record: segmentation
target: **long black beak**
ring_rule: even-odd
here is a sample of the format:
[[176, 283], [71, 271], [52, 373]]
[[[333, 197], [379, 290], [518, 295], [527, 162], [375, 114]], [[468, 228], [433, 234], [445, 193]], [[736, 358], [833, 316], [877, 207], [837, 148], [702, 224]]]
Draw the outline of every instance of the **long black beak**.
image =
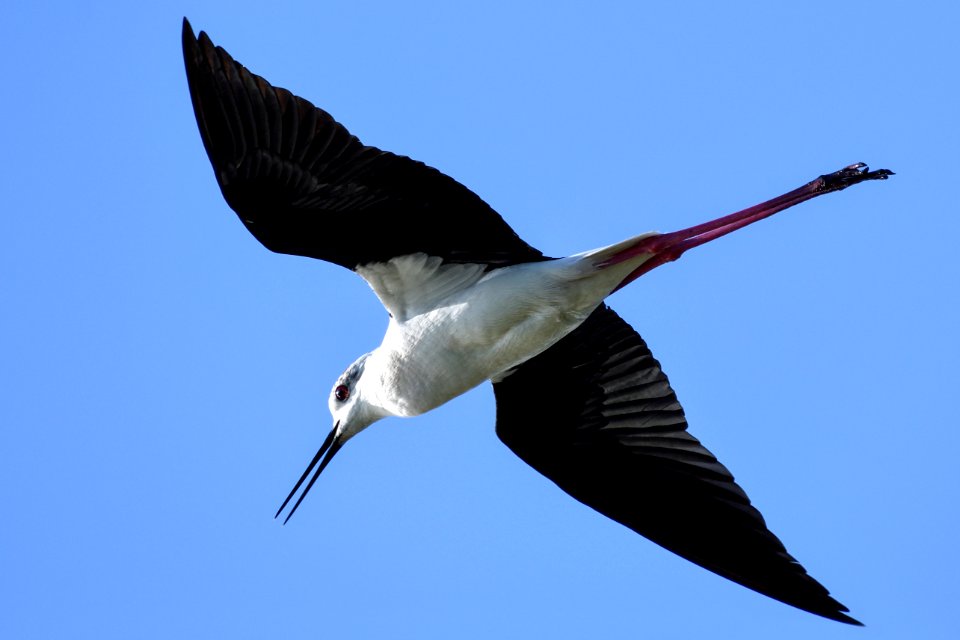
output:
[[[320, 474], [343, 445], [343, 441], [337, 438], [339, 421], [324, 440], [319, 449], [275, 515], [275, 519], [280, 515], [299, 489], [313, 469], [317, 467], [306, 486], [282, 523], [286, 524], [296, 511], [316, 481]], [[322, 456], [322, 462], [317, 466]]]

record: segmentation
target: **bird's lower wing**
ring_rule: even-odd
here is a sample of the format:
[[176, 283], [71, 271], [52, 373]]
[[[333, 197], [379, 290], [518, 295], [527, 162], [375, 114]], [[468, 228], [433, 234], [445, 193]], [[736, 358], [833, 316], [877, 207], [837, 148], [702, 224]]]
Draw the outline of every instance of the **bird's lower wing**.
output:
[[610, 308], [602, 305], [576, 330], [542, 354], [521, 365], [494, 386], [497, 404], [497, 435], [516, 454], [574, 498], [696, 564], [747, 587], [801, 609], [842, 622], [859, 624], [796, 560], [789, 555], [727, 469], [689, 433], [683, 411], [663, 371], [640, 336]]

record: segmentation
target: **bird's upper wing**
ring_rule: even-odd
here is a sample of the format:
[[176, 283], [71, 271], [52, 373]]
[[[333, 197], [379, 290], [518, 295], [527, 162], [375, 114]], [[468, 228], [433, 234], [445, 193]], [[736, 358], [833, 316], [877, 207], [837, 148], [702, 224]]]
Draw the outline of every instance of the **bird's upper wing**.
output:
[[831, 619], [858, 624], [834, 598], [789, 555], [727, 469], [689, 433], [683, 411], [664, 373], [639, 335], [608, 307], [602, 305], [577, 329], [548, 350], [523, 364], [494, 385], [497, 404], [497, 435], [511, 450], [573, 497], [666, 548], [718, 574], [778, 600]]
[[322, 259], [353, 269], [406, 254], [423, 253], [451, 263], [479, 263], [489, 268], [543, 259], [542, 254], [524, 242], [486, 202], [455, 180], [422, 163], [362, 144], [325, 111], [251, 73], [201, 32], [198, 41], [187, 21], [183, 22], [183, 49], [190, 92], [202, 139], [224, 197], [253, 235], [270, 250]]

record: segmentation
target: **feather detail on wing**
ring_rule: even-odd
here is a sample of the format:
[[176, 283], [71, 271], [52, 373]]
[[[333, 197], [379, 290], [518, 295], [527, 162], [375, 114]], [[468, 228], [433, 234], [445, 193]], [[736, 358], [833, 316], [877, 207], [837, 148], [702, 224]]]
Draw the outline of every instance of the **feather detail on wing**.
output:
[[664, 373], [640, 336], [605, 305], [597, 309], [580, 327], [543, 353], [519, 366], [494, 385], [497, 402], [497, 435], [511, 450], [573, 497], [666, 548], [726, 578], [791, 605], [834, 620], [859, 624], [786, 550], [724, 466], [688, 431], [683, 411]]

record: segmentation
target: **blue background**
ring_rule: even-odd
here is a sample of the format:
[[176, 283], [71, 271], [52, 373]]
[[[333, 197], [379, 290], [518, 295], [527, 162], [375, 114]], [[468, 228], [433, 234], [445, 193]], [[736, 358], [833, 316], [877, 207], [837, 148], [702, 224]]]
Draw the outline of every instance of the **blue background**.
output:
[[[600, 3], [301, 2], [89, 3], [12, 2], [1, 22], [3, 247], [0, 251], [0, 438], [0, 636], [7, 638], [235, 637], [240, 638], [956, 638], [958, 581], [958, 238], [957, 11], [953, 3]], [[248, 234], [220, 197], [190, 107], [179, 47], [182, 15], [257, 73], [323, 106], [367, 143], [415, 157], [447, 172], [482, 195], [527, 241], [553, 255], [573, 253], [650, 230], [672, 231], [757, 203], [856, 160], [895, 170], [897, 177], [816, 200], [699, 249], [615, 294], [609, 302], [646, 337], [685, 405], [692, 431], [731, 469], [791, 552], [868, 626], [862, 631], [794, 610], [697, 568], [568, 498], [495, 439], [493, 396], [487, 384], [424, 417], [382, 421], [344, 448], [287, 527], [271, 516], [330, 427], [325, 395], [343, 367], [379, 343], [387, 316], [360, 278], [328, 264], [269, 253]]]

